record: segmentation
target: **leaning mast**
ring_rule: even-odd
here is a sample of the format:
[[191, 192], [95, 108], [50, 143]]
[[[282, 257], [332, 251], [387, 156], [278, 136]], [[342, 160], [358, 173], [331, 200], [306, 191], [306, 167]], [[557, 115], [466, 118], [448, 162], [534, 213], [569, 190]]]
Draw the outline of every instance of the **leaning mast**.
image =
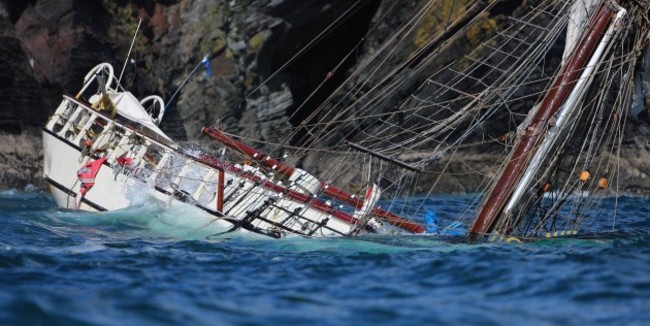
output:
[[550, 125], [551, 118], [556, 115], [574, 89], [578, 87], [579, 81], [583, 77], [581, 74], [598, 45], [615, 13], [613, 6], [607, 3], [600, 5], [588, 32], [582, 39], [574, 51], [573, 56], [563, 68], [530, 123], [525, 129], [521, 139], [511, 155], [510, 160], [502, 172], [498, 180], [484, 200], [479, 213], [473, 223], [469, 232], [471, 236], [484, 235], [491, 233], [498, 220], [510, 216], [503, 211], [507, 201], [512, 197], [514, 189], [518, 186], [531, 161], [544, 137]]

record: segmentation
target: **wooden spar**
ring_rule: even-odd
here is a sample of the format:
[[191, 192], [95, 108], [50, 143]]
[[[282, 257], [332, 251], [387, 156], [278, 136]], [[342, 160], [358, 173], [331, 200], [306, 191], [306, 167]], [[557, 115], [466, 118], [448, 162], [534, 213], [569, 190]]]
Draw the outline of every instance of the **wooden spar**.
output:
[[[295, 171], [294, 167], [280, 162], [263, 153], [260, 152], [249, 146], [226, 135], [216, 128], [203, 127], [202, 132], [226, 146], [243, 154], [286, 176], [290, 176]], [[425, 233], [425, 227], [405, 219], [383, 209], [378, 207], [374, 207], [371, 212], [375, 216], [397, 227], [413, 233]], [[336, 187], [320, 182], [325, 195], [346, 203], [359, 210], [363, 205], [363, 201]]]
[[502, 215], [509, 216], [523, 195], [529, 188], [532, 181], [535, 175], [539, 170], [542, 163], [562, 133], [562, 130], [573, 124], [571, 121], [573, 113], [579, 109], [579, 105], [598, 68], [603, 56], [611, 42], [610, 42], [621, 22], [627, 14], [627, 10], [621, 7], [617, 11], [617, 12], [604, 35], [584, 68], [573, 89], [561, 107], [554, 116], [554, 126], [548, 130], [544, 139], [540, 141], [535, 152], [517, 184], [514, 188], [502, 211]]
[[252, 159], [260, 162], [275, 170], [276, 170], [284, 175], [289, 176], [294, 172], [295, 168], [282, 163], [275, 159], [274, 159], [267, 155], [257, 151], [253, 148], [226, 135], [219, 130], [214, 128], [204, 127], [202, 130], [203, 133], [218, 141], [224, 145], [239, 152], [248, 156]]
[[581, 72], [599, 41], [612, 16], [612, 10], [606, 5], [601, 5], [589, 33], [581, 40], [568, 64], [564, 67], [543, 101], [541, 106], [534, 116], [531, 123], [526, 129], [509, 162], [489, 194], [481, 210], [470, 229], [471, 236], [489, 234], [492, 230], [502, 212], [507, 199], [511, 196], [514, 187], [520, 178], [541, 139], [541, 136], [547, 128], [549, 120], [559, 109], [574, 86]]
[[371, 155], [372, 156], [379, 158], [383, 160], [394, 164], [406, 169], [413, 171], [417, 173], [423, 172], [419, 169], [399, 160], [391, 158], [387, 156], [364, 147], [346, 140], [346, 142], [349, 146], [357, 150]]

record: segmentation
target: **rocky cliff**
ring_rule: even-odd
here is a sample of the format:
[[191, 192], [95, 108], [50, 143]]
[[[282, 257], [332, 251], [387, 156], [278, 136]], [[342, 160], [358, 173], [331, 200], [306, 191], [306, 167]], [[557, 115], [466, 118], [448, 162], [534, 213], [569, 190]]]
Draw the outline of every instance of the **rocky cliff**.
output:
[[[13, 1], [0, 0], [0, 57], [3, 63], [0, 70], [0, 188], [23, 187], [29, 184], [43, 186], [40, 170], [42, 152], [39, 129], [56, 106], [62, 93], [75, 93], [86, 72], [97, 63], [108, 62], [120, 71], [141, 18], [140, 31], [135, 41], [131, 58], [126, 65], [122, 83], [138, 97], [159, 93], [171, 103], [161, 128], [170, 136], [209, 148], [213, 145], [199, 134], [204, 125], [218, 125], [224, 130], [264, 141], [277, 141], [286, 135], [278, 131], [296, 125], [309, 114], [309, 109], [327, 97], [346, 77], [346, 72], [382, 41], [395, 25], [408, 18], [410, 9], [425, 0], [401, 2], [398, 14], [386, 18], [368, 35], [368, 27], [393, 1], [276, 0], [254, 1], [230, 0], [138, 0], [134, 1], [38, 0]], [[632, 124], [640, 132], [629, 138], [625, 151], [631, 158], [623, 160], [623, 174], [631, 192], [647, 192], [650, 188], [649, 142], [643, 131], [649, 128], [639, 119]], [[497, 24], [499, 15], [515, 10], [522, 2], [506, 0], [467, 35], [465, 47], [478, 41], [483, 33]], [[417, 44], [453, 7], [451, 2], [428, 15], [412, 43]], [[191, 70], [196, 68], [205, 54], [212, 54], [212, 76], [207, 78], [201, 67], [175, 97], [171, 98]], [[446, 192], [474, 192], [480, 180], [444, 180]], [[474, 161], [477, 169], [502, 159], [502, 154], [468, 153], [464, 163]], [[334, 74], [328, 75], [353, 48], [357, 49], [354, 56], [349, 56]], [[327, 82], [314, 97], [309, 94], [327, 77]], [[300, 104], [307, 108], [296, 112]]]
[[[0, 67], [0, 136], [5, 144], [0, 151], [0, 188], [22, 187], [28, 184], [43, 185], [38, 171], [42, 153], [38, 131], [60, 100], [63, 93], [73, 93], [80, 88], [82, 78], [89, 69], [101, 62], [110, 62], [118, 73], [131, 45], [132, 38], [141, 19], [140, 29], [122, 79], [130, 91], [141, 97], [154, 93], [169, 99], [205, 54], [212, 54], [212, 76], [208, 79], [200, 69], [171, 101], [162, 126], [163, 130], [176, 139], [211, 144], [199, 136], [204, 125], [218, 125], [228, 131], [263, 140], [276, 140], [284, 135], [270, 131], [297, 122], [300, 116], [287, 120], [296, 104], [303, 100], [314, 86], [362, 36], [378, 5], [379, 1], [368, 1], [356, 7], [352, 18], [341, 22], [334, 31], [310, 46], [297, 57], [291, 58], [335, 19], [352, 7], [350, 3], [330, 0], [304, 1], [208, 1], [204, 0], [132, 1], [40, 0], [18, 2], [3, 0], [0, 4], [0, 58], [6, 63]], [[264, 84], [260, 83], [281, 67], [281, 72]], [[339, 81], [344, 76], [335, 76], [334, 82]], [[349, 61], [343, 68], [349, 67], [355, 61]]]

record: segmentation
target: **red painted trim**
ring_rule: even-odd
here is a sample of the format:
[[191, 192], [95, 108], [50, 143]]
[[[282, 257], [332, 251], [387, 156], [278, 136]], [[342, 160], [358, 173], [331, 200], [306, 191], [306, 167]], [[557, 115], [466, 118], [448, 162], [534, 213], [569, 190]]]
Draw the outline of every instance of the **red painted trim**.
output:
[[217, 209], [219, 212], [223, 212], [223, 205], [224, 185], [224, 172], [222, 169], [218, 169], [218, 183], [217, 204]]
[[202, 129], [202, 132], [225, 145], [244, 154], [257, 161], [264, 164], [270, 168], [273, 168], [284, 175], [290, 176], [294, 172], [295, 168], [284, 164], [277, 160], [272, 158], [268, 155], [257, 151], [253, 148], [226, 135], [219, 130], [214, 128], [208, 128], [206, 127]]
[[340, 220], [353, 224], [359, 221], [352, 216], [341, 211], [337, 210], [318, 199], [286, 188], [266, 180], [264, 180], [248, 172], [245, 172], [232, 164], [220, 160], [207, 154], [203, 154], [197, 158], [199, 161], [213, 168], [220, 169], [230, 172], [238, 176], [259, 184], [263, 187], [274, 192], [281, 194], [300, 203], [305, 204], [322, 212], [331, 215]]
[[[262, 164], [279, 172], [290, 177], [296, 168], [283, 164], [267, 155], [256, 150], [248, 145], [233, 139], [215, 128], [203, 127], [202, 132], [230, 148], [246, 155]], [[377, 207], [372, 208], [372, 214], [382, 219], [395, 226], [413, 233], [424, 233], [426, 229], [422, 226]], [[340, 189], [330, 185], [320, 182], [325, 195], [346, 203], [357, 209], [363, 207], [363, 201]], [[356, 222], [352, 215], [344, 214]]]

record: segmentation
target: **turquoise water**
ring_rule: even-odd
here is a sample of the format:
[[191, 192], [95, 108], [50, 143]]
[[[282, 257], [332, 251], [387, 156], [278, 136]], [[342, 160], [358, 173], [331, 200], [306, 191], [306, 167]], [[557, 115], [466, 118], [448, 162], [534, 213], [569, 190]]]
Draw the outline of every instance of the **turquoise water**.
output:
[[[124, 211], [94, 214], [58, 210], [48, 195], [34, 192], [0, 191], [0, 325], [137, 325], [160, 324], [205, 325], [426, 325], [449, 324], [519, 325], [542, 324], [577, 325], [581, 324], [644, 325], [650, 323], [650, 211], [647, 198], [619, 197], [616, 232], [606, 238], [591, 240], [552, 239], [523, 244], [477, 244], [454, 243], [431, 236], [391, 236], [333, 239], [290, 238], [278, 240], [251, 235], [231, 234], [226, 238], [207, 241], [204, 237], [214, 230], [205, 230], [186, 220], [193, 212], [146, 203]], [[433, 209], [446, 212], [462, 209], [468, 199], [464, 197], [440, 197], [425, 203]]]

